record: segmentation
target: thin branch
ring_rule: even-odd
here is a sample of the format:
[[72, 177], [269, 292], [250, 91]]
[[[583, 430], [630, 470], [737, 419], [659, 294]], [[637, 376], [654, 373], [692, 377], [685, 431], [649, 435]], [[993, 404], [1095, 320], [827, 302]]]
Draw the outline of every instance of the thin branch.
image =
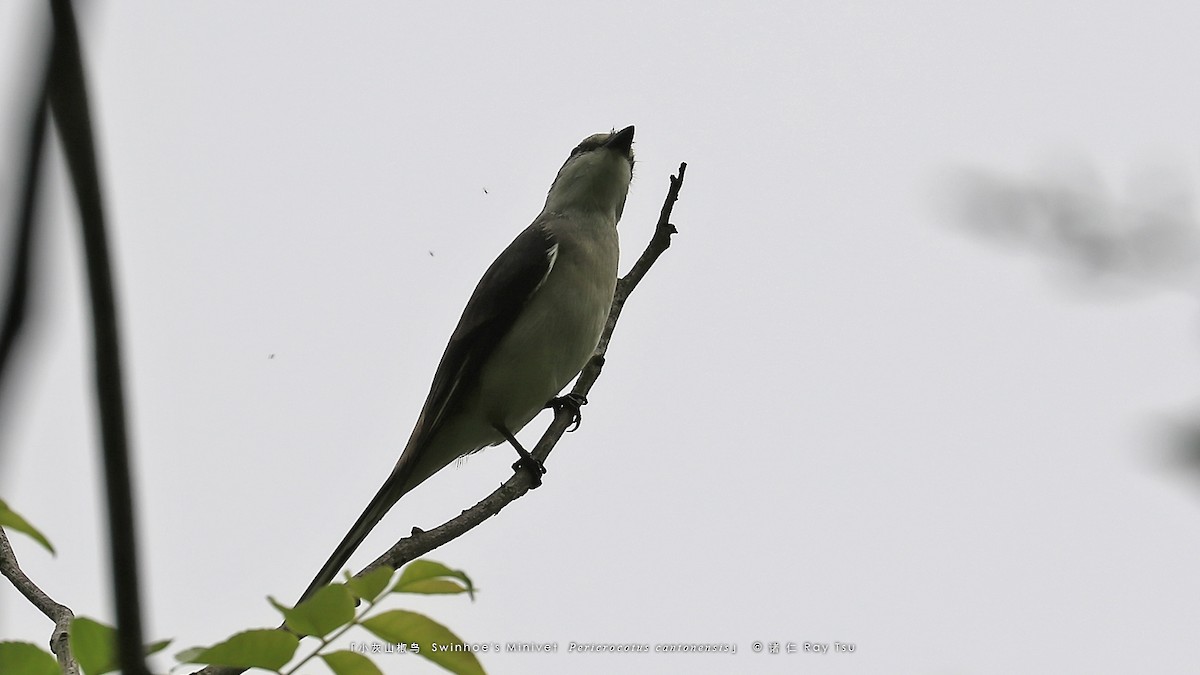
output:
[[8, 578], [14, 587], [55, 624], [49, 644], [51, 651], [57, 656], [61, 671], [65, 675], [76, 675], [79, 671], [79, 667], [70, 651], [69, 640], [69, 628], [74, 615], [71, 609], [54, 601], [25, 575], [20, 568], [4, 529], [0, 526], [0, 574]]
[[[529, 491], [531, 484], [530, 472], [521, 470], [480, 502], [438, 527], [425, 531], [414, 530], [413, 534], [399, 541], [386, 552], [354, 576], [360, 577], [382, 566], [396, 569], [462, 535], [496, 514], [506, 506]], [[645, 250], [628, 273], [618, 281], [612, 307], [596, 351], [577, 380], [572, 392], [585, 397], [599, 376], [611, 336], [625, 301], [661, 254], [669, 247], [671, 235], [678, 232], [669, 220], [683, 182], [687, 163], [681, 163], [678, 175], [670, 177], [670, 187], [659, 217], [655, 232]], [[572, 413], [566, 409], [557, 411], [550, 425], [530, 454], [541, 461], [545, 460], [572, 422]], [[192, 675], [239, 675], [244, 669], [207, 666]]]
[[682, 187], [687, 167], [686, 163], [681, 163], [677, 175], [669, 176], [670, 184], [651, 241], [627, 274], [619, 280], [614, 298], [613, 305], [597, 349], [601, 363], [596, 364], [596, 368], [586, 367], [580, 378], [589, 389], [598, 375], [605, 354], [626, 300], [659, 257], [671, 245], [671, 236], [678, 231], [670, 222], [670, 217]]
[[53, 66], [49, 94], [50, 105], [70, 172], [79, 209], [92, 312], [96, 390], [104, 463], [113, 588], [118, 636], [118, 655], [125, 675], [145, 675], [149, 672], [145, 664], [132, 488], [118, 332], [118, 320], [98, 169], [81, 54], [73, 10], [69, 0], [50, 0], [55, 30]]

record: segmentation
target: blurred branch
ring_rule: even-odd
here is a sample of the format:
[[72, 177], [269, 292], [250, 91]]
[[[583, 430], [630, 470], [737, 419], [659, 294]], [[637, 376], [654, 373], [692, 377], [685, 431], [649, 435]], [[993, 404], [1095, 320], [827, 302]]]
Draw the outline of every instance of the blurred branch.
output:
[[1178, 280], [1200, 267], [1200, 231], [1190, 190], [1161, 171], [1148, 178], [1125, 199], [1116, 199], [1092, 171], [1035, 179], [1021, 179], [981, 170], [960, 170], [954, 177], [951, 195], [954, 222], [973, 233], [1042, 250], [1069, 262], [1091, 279], [1116, 275], [1162, 283]]
[[134, 513], [120, 356], [117, 313], [97, 162], [77, 28], [70, 0], [51, 0], [55, 37], [48, 97], [74, 187], [80, 218], [91, 305], [96, 389], [104, 463], [113, 588], [118, 634], [118, 655], [125, 675], [148, 674], [143, 652], [143, 635]]
[[[411, 535], [400, 540], [385, 553], [354, 575], [358, 578], [382, 566], [396, 569], [462, 535], [498, 513], [506, 506], [529, 491], [533, 482], [529, 471], [517, 470], [510, 479], [478, 503], [442, 525], [426, 531], [414, 530]], [[678, 175], [670, 177], [670, 186], [652, 238], [639, 259], [627, 274], [619, 280], [608, 319], [595, 353], [581, 373], [572, 392], [585, 397], [599, 376], [611, 336], [626, 300], [658, 258], [671, 244], [671, 235], [678, 232], [669, 220], [683, 183], [687, 163], [681, 163]], [[565, 409], [556, 411], [554, 419], [530, 454], [543, 463], [572, 422], [572, 413]], [[194, 675], [235, 675], [244, 671], [240, 669], [208, 666]]]
[[[1161, 170], [1141, 173], [1124, 200], [1114, 197], [1093, 171], [1087, 170], [1038, 179], [1020, 179], [982, 170], [958, 170], [950, 194], [954, 223], [976, 234], [1029, 247], [1067, 260], [1094, 281], [1103, 276], [1122, 276], [1151, 282], [1181, 284], [1194, 295], [1200, 291], [1195, 285], [1200, 267], [1200, 222], [1197, 217], [1192, 188], [1179, 173]], [[1200, 475], [1200, 416], [1192, 412], [1191, 419], [1168, 424], [1167, 466], [1174, 471]]]
[[[25, 324], [28, 302], [36, 221], [37, 198], [46, 128], [46, 97], [53, 48], [46, 50], [45, 67], [28, 122], [19, 204], [13, 227], [14, 236], [10, 279], [2, 326], [0, 326], [0, 412], [3, 412], [4, 383], [8, 364]], [[4, 460], [2, 447], [0, 449], [0, 462]]]
[[69, 636], [69, 628], [74, 615], [71, 609], [54, 601], [25, 575], [20, 568], [4, 529], [0, 526], [0, 574], [9, 579], [14, 587], [55, 624], [49, 644], [51, 651], [57, 656], [62, 673], [72, 675], [79, 673], [79, 667], [70, 651]]
[[1179, 416], [1164, 423], [1166, 447], [1159, 457], [1165, 467], [1178, 474], [1184, 474], [1194, 481], [1200, 477], [1200, 414], [1194, 411], [1183, 416]]

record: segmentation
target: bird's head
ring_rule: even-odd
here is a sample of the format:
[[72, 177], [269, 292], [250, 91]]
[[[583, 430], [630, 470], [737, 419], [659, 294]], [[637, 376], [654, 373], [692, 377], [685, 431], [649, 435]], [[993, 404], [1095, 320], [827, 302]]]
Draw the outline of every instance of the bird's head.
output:
[[560, 212], [584, 210], [600, 210], [613, 213], [618, 221], [623, 210], [631, 178], [634, 161], [632, 147], [635, 127], [629, 126], [619, 131], [596, 134], [584, 139], [572, 152], [561, 168], [548, 194], [545, 212]]

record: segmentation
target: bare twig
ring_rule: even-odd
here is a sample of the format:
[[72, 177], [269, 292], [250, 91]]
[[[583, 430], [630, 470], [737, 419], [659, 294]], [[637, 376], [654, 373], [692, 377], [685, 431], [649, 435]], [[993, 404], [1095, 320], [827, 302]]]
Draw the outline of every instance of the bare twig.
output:
[[[531, 486], [530, 473], [521, 469], [491, 494], [458, 516], [435, 528], [425, 531], [416, 531], [410, 536], [400, 540], [390, 549], [354, 576], [359, 577], [384, 566], [396, 569], [462, 535], [496, 514], [510, 503], [528, 492]], [[687, 163], [681, 163], [677, 176], [671, 176], [670, 185], [655, 231], [647, 247], [629, 272], [618, 281], [612, 307], [596, 351], [577, 380], [572, 393], [586, 396], [599, 376], [610, 339], [625, 301], [661, 254], [669, 247], [671, 235], [678, 232], [669, 220], [683, 182]], [[531, 454], [541, 461], [545, 460], [572, 422], [572, 413], [566, 409], [557, 411], [550, 425], [537, 444]], [[208, 666], [193, 675], [237, 675], [242, 669]]]
[[74, 16], [70, 0], [51, 0], [55, 32], [49, 100], [73, 184], [80, 217], [92, 313], [96, 389], [104, 463], [114, 600], [118, 633], [118, 655], [125, 675], [148, 675], [145, 663], [132, 488], [118, 332], [118, 322], [99, 177], [80, 48]]
[[51, 651], [57, 656], [61, 671], [65, 675], [76, 675], [79, 671], [79, 667], [70, 651], [69, 640], [69, 628], [74, 615], [71, 609], [54, 601], [25, 575], [20, 568], [4, 529], [0, 526], [0, 574], [8, 578], [14, 587], [55, 624], [49, 644]]

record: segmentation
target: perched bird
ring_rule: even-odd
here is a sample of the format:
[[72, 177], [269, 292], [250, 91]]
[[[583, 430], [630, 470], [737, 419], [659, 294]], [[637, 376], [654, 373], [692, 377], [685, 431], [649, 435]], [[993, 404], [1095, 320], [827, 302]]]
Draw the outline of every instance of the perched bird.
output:
[[583, 402], [554, 398], [580, 372], [596, 348], [613, 299], [619, 254], [617, 229], [632, 176], [634, 126], [589, 137], [574, 148], [554, 180], [541, 213], [492, 263], [474, 290], [441, 358], [426, 400], [407, 445], [390, 475], [303, 594], [302, 601], [332, 580], [374, 526], [402, 496], [459, 457], [508, 440], [522, 458], [515, 466], [531, 471], [537, 485], [545, 469], [520, 446], [514, 435], [545, 407]]

